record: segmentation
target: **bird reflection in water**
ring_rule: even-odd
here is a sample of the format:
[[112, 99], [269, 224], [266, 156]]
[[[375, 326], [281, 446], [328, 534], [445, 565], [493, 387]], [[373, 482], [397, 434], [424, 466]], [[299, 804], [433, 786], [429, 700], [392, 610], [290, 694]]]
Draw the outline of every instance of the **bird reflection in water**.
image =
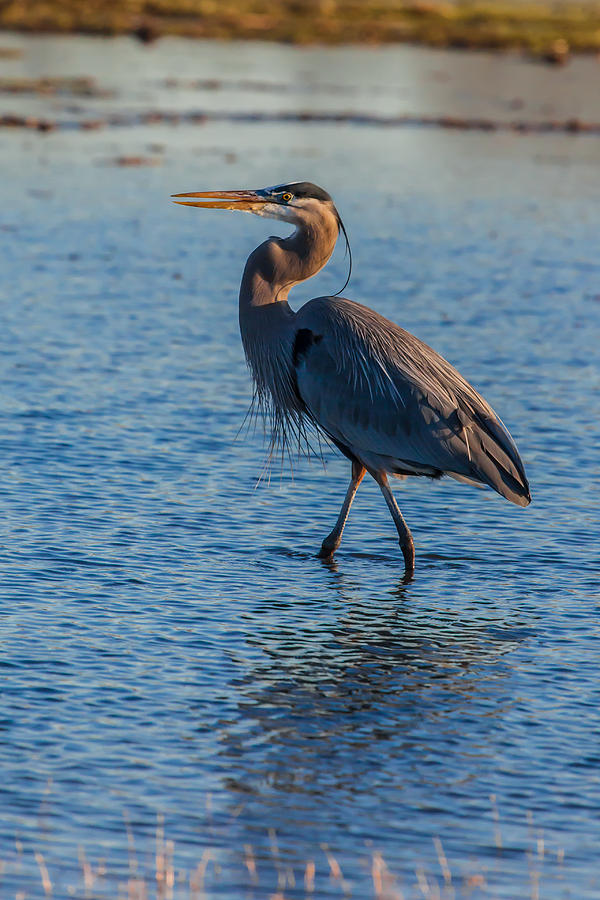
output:
[[[242, 801], [245, 807], [235, 823], [240, 845], [251, 844], [259, 857], [270, 858], [267, 828], [277, 831], [281, 855], [298, 867], [319, 847], [319, 834], [339, 834], [346, 860], [357, 866], [369, 839], [397, 846], [397, 868], [413, 858], [422, 828], [429, 832], [438, 814], [441, 835], [445, 822], [462, 816], [463, 785], [479, 780], [482, 800], [486, 805], [495, 768], [493, 739], [513, 701], [512, 670], [507, 654], [524, 636], [503, 619], [501, 637], [489, 630], [490, 608], [486, 620], [461, 620], [460, 612], [397, 602], [411, 588], [398, 583], [385, 595], [360, 599], [360, 584], [331, 566], [330, 587], [336, 596], [294, 607], [291, 601], [274, 610], [272, 597], [255, 610], [257, 626], [247, 641], [253, 656], [262, 655], [235, 684], [239, 699], [237, 711], [221, 730], [221, 751], [232, 808]], [[369, 834], [362, 831], [362, 821], [369, 822]]]

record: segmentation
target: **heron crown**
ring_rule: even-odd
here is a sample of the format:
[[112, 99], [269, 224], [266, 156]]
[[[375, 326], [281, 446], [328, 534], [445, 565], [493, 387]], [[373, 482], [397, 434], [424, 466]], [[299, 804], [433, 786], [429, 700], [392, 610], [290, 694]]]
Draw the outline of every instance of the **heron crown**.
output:
[[332, 198], [325, 190], [314, 184], [309, 182], [298, 182], [296, 183], [281, 184], [269, 189], [271, 193], [278, 194], [291, 193], [295, 199], [313, 199], [332, 202]]

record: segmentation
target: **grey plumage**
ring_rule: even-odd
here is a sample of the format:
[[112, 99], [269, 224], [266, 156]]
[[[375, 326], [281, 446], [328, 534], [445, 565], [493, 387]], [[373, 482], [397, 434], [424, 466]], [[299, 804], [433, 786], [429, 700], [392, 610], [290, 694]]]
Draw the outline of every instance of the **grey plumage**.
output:
[[368, 308], [341, 298], [318, 298], [305, 305], [298, 314], [298, 325], [323, 335], [323, 340], [310, 348], [299, 367], [297, 376], [301, 395], [318, 422], [333, 438], [347, 446], [370, 469], [384, 469], [390, 473], [438, 476], [447, 474], [487, 484], [518, 505], [527, 505], [530, 499], [522, 463], [509, 433], [488, 404], [445, 359], [412, 335]]
[[311, 428], [326, 435], [352, 462], [352, 480], [336, 526], [323, 543], [320, 555], [328, 557], [337, 549], [352, 500], [366, 469], [379, 483], [398, 530], [407, 576], [411, 577], [415, 562], [412, 538], [387, 484], [387, 474], [439, 477], [446, 474], [466, 482], [486, 484], [517, 505], [526, 506], [531, 500], [524, 468], [510, 434], [489, 405], [447, 361], [420, 340], [367, 307], [341, 297], [319, 297], [308, 302], [295, 314], [286, 301], [291, 286], [316, 274], [331, 257], [341, 226], [340, 217], [328, 193], [309, 183], [294, 183], [258, 191], [192, 193], [174, 196], [204, 198], [184, 205], [244, 210], [293, 223], [297, 228], [289, 238], [271, 238], [254, 250], [246, 264], [240, 291], [239, 315], [243, 345], [255, 384], [257, 403], [270, 416], [274, 443], [308, 442]]

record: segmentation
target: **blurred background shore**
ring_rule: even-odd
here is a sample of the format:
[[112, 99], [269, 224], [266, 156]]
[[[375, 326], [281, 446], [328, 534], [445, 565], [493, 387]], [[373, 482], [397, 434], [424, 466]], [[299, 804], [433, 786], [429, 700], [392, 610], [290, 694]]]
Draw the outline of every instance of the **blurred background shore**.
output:
[[516, 0], [415, 0], [279, 0], [127, 0], [24, 0], [6, 0], [0, 4], [0, 29], [33, 32], [98, 34], [103, 35], [135, 34], [146, 42], [163, 35], [226, 39], [257, 39], [303, 44], [385, 43], [408, 42], [440, 47], [507, 50], [521, 50], [552, 62], [563, 62], [569, 52], [598, 52], [600, 48], [600, 4], [594, 0], [551, 2]]

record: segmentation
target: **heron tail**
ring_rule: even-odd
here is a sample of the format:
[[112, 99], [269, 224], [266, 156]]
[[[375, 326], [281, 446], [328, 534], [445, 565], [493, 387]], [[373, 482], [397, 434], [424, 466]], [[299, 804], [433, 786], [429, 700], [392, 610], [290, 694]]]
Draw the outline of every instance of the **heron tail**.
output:
[[515, 444], [508, 431], [499, 419], [476, 414], [470, 428], [471, 436], [470, 440], [472, 455], [471, 459], [473, 475], [479, 480], [487, 484], [508, 500], [524, 508], [531, 502], [531, 495], [523, 464]]

